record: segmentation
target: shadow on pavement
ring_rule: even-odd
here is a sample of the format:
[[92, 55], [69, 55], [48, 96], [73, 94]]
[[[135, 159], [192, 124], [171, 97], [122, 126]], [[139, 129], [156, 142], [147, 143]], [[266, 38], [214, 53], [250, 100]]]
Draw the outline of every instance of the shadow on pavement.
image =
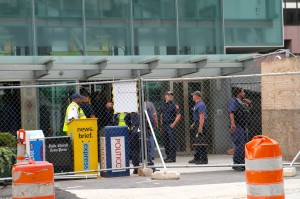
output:
[[[60, 188], [55, 187], [55, 198], [58, 199], [82, 199], [78, 197], [76, 195], [64, 190], [58, 189]], [[12, 189], [11, 185], [7, 185], [9, 186], [0, 186], [0, 199], [11, 199], [12, 197]]]

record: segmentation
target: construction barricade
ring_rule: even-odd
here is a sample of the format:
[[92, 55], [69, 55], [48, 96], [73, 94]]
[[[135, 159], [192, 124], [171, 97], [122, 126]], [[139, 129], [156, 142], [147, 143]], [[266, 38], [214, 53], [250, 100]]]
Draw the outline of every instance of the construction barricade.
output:
[[281, 150], [279, 144], [275, 141], [266, 136], [255, 136], [252, 140], [246, 144], [245, 149], [245, 160], [246, 172], [247, 194], [247, 199], [285, 199], [284, 192], [283, 169], [282, 166], [282, 155]]
[[14, 165], [12, 171], [12, 199], [26, 198], [27, 199], [32, 198], [47, 199], [51, 199], [55, 198], [54, 181], [54, 174], [53, 165], [45, 161], [36, 162], [30, 159], [29, 162], [26, 162]]

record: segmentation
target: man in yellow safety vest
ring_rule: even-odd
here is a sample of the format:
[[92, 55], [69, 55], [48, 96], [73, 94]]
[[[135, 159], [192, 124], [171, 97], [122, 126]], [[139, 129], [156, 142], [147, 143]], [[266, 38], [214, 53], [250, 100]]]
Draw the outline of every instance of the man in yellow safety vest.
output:
[[81, 103], [84, 98], [85, 97], [77, 93], [76, 93], [71, 96], [71, 98], [72, 102], [69, 105], [66, 110], [66, 114], [64, 122], [63, 131], [66, 132], [67, 132], [67, 123], [71, 121], [73, 119], [86, 119], [86, 117], [83, 111], [80, 107]]

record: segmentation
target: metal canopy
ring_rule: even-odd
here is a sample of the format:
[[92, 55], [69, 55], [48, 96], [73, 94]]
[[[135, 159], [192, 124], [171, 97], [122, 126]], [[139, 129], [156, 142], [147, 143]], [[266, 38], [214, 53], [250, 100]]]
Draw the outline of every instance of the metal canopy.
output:
[[241, 72], [253, 65], [255, 54], [244, 54], [242, 55], [176, 55], [160, 56], [59, 56], [55, 57], [47, 56], [42, 57], [38, 56], [14, 56], [0, 57], [0, 77], [2, 81], [46, 80], [66, 80], [70, 79], [77, 80], [122, 79], [127, 79], [140, 77], [147, 78], [160, 78], [183, 77], [201, 77], [214, 76], [231, 75], [238, 72]]

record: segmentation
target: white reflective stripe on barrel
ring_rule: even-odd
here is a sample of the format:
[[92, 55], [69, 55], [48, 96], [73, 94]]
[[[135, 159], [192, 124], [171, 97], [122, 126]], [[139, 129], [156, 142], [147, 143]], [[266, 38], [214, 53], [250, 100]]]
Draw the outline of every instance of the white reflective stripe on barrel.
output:
[[[49, 196], [54, 194], [54, 183], [50, 183], [52, 184], [12, 184], [12, 193], [13, 197], [28, 197]], [[25, 195], [23, 194], [26, 193]]]
[[17, 145], [17, 155], [21, 156], [26, 155], [26, 146], [24, 145]]
[[[17, 163], [25, 162], [26, 160], [25, 155], [26, 157], [26, 147], [27, 146], [18, 144], [17, 147]], [[23, 159], [20, 159], [21, 158]]]
[[283, 195], [284, 193], [284, 187], [283, 183], [278, 183], [280, 184], [263, 185], [257, 185], [247, 184], [247, 191], [248, 195], [263, 196], [270, 196]]
[[245, 159], [245, 164], [246, 170], [254, 170], [258, 171], [265, 170], [272, 170], [281, 169], [282, 167], [282, 157], [278, 158], [276, 158], [260, 159], [248, 160], [250, 159]]

